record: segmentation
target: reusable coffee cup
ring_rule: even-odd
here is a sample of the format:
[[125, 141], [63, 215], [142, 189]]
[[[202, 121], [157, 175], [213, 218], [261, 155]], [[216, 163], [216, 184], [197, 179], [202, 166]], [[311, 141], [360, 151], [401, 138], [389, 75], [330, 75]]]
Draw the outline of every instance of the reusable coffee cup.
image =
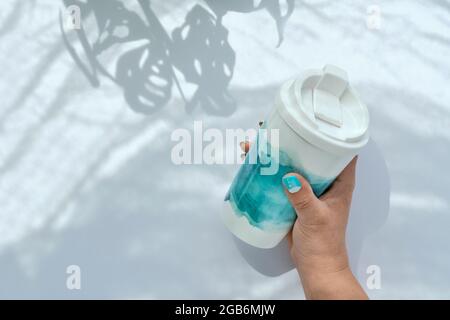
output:
[[[357, 96], [356, 92], [349, 84], [347, 72], [335, 66], [327, 65], [321, 70], [308, 70], [296, 79], [286, 82], [281, 88], [277, 96], [275, 106], [265, 121], [262, 129], [268, 134], [261, 134], [261, 130], [234, 179], [226, 196], [222, 216], [226, 225], [233, 234], [248, 244], [261, 248], [273, 248], [286, 236], [296, 219], [296, 214], [283, 189], [282, 178], [287, 173], [296, 172], [305, 177], [310, 183], [315, 194], [319, 196], [325, 192], [339, 174], [367, 143], [369, 139], [369, 114], [366, 106]], [[268, 174], [264, 170], [270, 167], [278, 169]], [[275, 129], [278, 135], [269, 134]], [[249, 161], [256, 153], [255, 161]]]

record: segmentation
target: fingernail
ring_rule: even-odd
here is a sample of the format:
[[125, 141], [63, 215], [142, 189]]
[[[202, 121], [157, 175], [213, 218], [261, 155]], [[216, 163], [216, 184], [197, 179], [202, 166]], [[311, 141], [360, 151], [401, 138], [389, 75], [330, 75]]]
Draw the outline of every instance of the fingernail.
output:
[[300, 180], [295, 176], [289, 175], [291, 176], [284, 176], [282, 179], [283, 184], [286, 188], [291, 194], [294, 193], [298, 192], [301, 188], [302, 186]]

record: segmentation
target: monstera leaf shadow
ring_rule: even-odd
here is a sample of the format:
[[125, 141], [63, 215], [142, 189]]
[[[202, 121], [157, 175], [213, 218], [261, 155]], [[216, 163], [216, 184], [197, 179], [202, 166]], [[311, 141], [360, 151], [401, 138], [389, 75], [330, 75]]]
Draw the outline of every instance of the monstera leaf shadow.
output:
[[[275, 21], [278, 34], [278, 42], [277, 47], [280, 46], [283, 41], [284, 28], [287, 21], [292, 14], [295, 8], [295, 0], [287, 0], [283, 1], [277, 0], [229, 0], [225, 1], [217, 0], [205, 0], [208, 4], [217, 15], [221, 19], [226, 13], [231, 11], [234, 12], [247, 13], [259, 10], [266, 10]], [[280, 3], [284, 2], [284, 9]]]
[[[190, 9], [182, 25], [176, 28], [169, 34], [153, 11], [149, 0], [137, 0], [134, 7], [125, 6], [121, 0], [112, 0], [107, 2], [99, 0], [62, 0], [67, 8], [73, 5], [79, 6], [83, 13], [82, 28], [73, 32], [77, 36], [70, 38], [69, 32], [63, 26], [63, 19], [60, 20], [64, 44], [75, 62], [94, 87], [100, 86], [101, 76], [108, 78], [123, 89], [125, 99], [132, 110], [144, 114], [151, 114], [166, 106], [172, 97], [172, 91], [174, 83], [185, 103], [186, 112], [191, 113], [198, 109], [212, 115], [229, 116], [236, 110], [236, 101], [227, 90], [234, 73], [236, 55], [228, 40], [228, 30], [222, 25], [222, 18], [228, 11], [247, 12], [266, 9], [276, 22], [279, 36], [279, 44], [281, 44], [284, 24], [294, 10], [294, 0], [287, 0], [287, 10], [282, 14], [279, 0], [263, 0], [258, 3], [254, 1], [234, 1], [220, 2], [213, 0], [205, 1], [210, 10], [199, 4]], [[121, 52], [118, 58], [114, 74], [101, 62], [100, 56], [117, 45], [132, 44], [143, 42], [140, 46]], [[192, 84], [197, 88], [191, 97], [187, 98], [174, 70], [179, 70], [187, 83]], [[94, 26], [88, 24], [84, 27], [84, 23], [89, 17], [95, 21]], [[96, 29], [94, 40], [90, 29]], [[81, 47], [81, 52], [76, 48]]]
[[200, 5], [196, 5], [189, 13], [184, 24], [180, 27], [175, 29], [172, 34], [172, 41], [171, 52], [174, 65], [178, 69], [183, 73], [186, 80], [191, 83], [196, 84], [198, 88], [192, 99], [187, 103], [187, 111], [190, 112], [199, 106], [207, 112], [214, 114], [219, 114], [223, 112], [230, 114], [234, 111], [235, 105], [235, 101], [227, 91], [227, 88], [232, 77], [235, 63], [235, 53], [227, 41], [228, 35], [227, 29], [210, 13]]
[[146, 114], [151, 113], [159, 108], [163, 107], [169, 100], [173, 81], [172, 76], [172, 70], [165, 51], [161, 47], [153, 45], [153, 40], [150, 44], [128, 52], [122, 56], [118, 62], [116, 78], [118, 83], [123, 87], [125, 98], [128, 103], [133, 110]]

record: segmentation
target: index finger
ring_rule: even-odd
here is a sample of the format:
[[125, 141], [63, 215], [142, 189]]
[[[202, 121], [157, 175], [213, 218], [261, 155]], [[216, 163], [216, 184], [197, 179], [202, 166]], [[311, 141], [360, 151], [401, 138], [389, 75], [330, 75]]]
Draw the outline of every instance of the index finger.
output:
[[331, 187], [328, 191], [323, 197], [341, 197], [346, 196], [351, 198], [355, 185], [356, 166], [357, 162], [358, 156], [355, 156], [352, 160], [344, 169], [339, 175], [333, 183]]

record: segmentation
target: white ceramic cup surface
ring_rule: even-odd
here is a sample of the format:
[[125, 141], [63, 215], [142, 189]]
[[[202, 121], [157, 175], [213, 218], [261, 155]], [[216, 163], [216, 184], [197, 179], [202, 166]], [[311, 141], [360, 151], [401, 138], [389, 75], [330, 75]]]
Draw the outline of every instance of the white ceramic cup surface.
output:
[[[282, 175], [294, 171], [300, 173], [309, 181], [316, 195], [321, 195], [351, 160], [368, 142], [369, 113], [366, 107], [356, 95], [348, 80], [346, 72], [336, 67], [328, 65], [321, 70], [307, 70], [297, 79], [286, 82], [281, 88], [274, 107], [264, 123], [264, 128], [269, 132], [274, 129], [278, 130], [277, 140], [273, 139], [270, 133], [263, 142], [270, 145], [270, 157], [280, 165], [278, 171], [270, 176], [261, 175], [260, 165], [243, 164], [235, 178], [226, 199], [225, 208], [222, 215], [225, 223], [232, 233], [248, 244], [261, 248], [273, 248], [284, 238], [291, 228], [296, 216], [284, 193], [281, 181]], [[252, 146], [250, 153], [259, 147], [257, 143]]]

